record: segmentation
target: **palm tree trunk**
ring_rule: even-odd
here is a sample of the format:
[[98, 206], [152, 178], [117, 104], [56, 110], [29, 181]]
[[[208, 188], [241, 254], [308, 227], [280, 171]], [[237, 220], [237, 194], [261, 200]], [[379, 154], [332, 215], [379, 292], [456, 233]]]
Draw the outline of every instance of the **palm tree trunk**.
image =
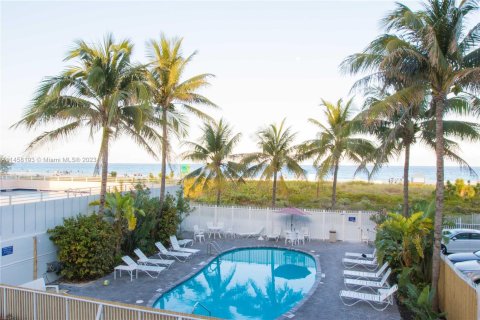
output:
[[332, 210], [336, 205], [336, 198], [337, 180], [338, 172], [339, 168], [339, 164], [338, 161], [337, 161], [334, 166], [334, 175], [333, 180], [332, 197]]
[[409, 171], [410, 149], [410, 143], [405, 144], [405, 157], [404, 164], [403, 185], [403, 214], [406, 218], [409, 214]]
[[165, 196], [166, 176], [166, 166], [167, 152], [168, 140], [167, 133], [168, 135], [167, 124], [167, 109], [164, 105], [162, 108], [162, 149], [161, 162], [162, 160], [161, 167], [161, 178], [160, 195], [159, 199], [160, 203], [160, 208], [162, 208]]
[[221, 205], [220, 204], [221, 192], [221, 188], [219, 187], [217, 187], [216, 203], [217, 206]]
[[277, 172], [275, 172], [274, 175], [273, 183], [272, 194], [272, 208], [275, 208], [276, 204], [276, 198], [277, 182]]
[[434, 226], [434, 241], [432, 263], [432, 288], [435, 294], [433, 302], [433, 309], [437, 311], [439, 306], [438, 301], [438, 296], [437, 291], [440, 272], [440, 255], [442, 232], [443, 209], [444, 193], [444, 146], [443, 113], [446, 101], [446, 94], [441, 92], [438, 94], [434, 95], [432, 102], [435, 106], [436, 126], [436, 168], [436, 187], [435, 206], [436, 206]]
[[99, 210], [99, 214], [103, 216], [105, 204], [105, 198], [107, 190], [108, 170], [108, 161], [109, 145], [108, 147], [109, 141], [109, 129], [104, 127], [103, 131], [101, 147], [102, 160], [101, 167], [102, 165], [101, 178], [100, 201]]

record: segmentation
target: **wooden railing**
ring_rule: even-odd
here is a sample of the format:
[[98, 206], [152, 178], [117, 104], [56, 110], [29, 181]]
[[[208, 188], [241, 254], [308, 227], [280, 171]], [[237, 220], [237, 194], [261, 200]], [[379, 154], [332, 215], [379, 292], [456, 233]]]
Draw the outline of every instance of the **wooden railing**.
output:
[[73, 296], [66, 294], [58, 294], [11, 286], [4, 285], [0, 285], [0, 319], [10, 317], [13, 319], [52, 320], [81, 320], [85, 319], [106, 320], [128, 319], [149, 320], [185, 320], [212, 319], [214, 318], [179, 313], [145, 307], [105, 301], [89, 298]]
[[440, 308], [445, 313], [448, 320], [473, 320], [480, 319], [480, 287], [475, 285], [471, 280], [455, 268], [448, 258], [442, 255], [438, 292]]

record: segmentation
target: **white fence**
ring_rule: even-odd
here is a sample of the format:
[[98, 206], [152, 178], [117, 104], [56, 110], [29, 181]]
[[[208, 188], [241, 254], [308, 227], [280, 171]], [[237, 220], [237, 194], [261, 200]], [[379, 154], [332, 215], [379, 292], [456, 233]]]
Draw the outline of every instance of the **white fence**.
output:
[[211, 222], [223, 222], [225, 229], [231, 229], [236, 233], [242, 233], [257, 232], [264, 227], [267, 234], [272, 234], [285, 231], [290, 229], [292, 223], [294, 228], [307, 227], [310, 232], [311, 238], [325, 240], [329, 238], [329, 232], [332, 230], [336, 231], [338, 240], [358, 242], [368, 239], [371, 241], [375, 238], [375, 224], [370, 220], [370, 216], [375, 212], [355, 211], [335, 211], [313, 210], [304, 210], [311, 214], [307, 216], [292, 216], [279, 213], [275, 209], [247, 207], [230, 207], [220, 206], [194, 205], [195, 209], [182, 223], [182, 229], [186, 231], [193, 231], [194, 225], [198, 225], [201, 229], [206, 229], [206, 223]]
[[472, 215], [467, 215], [455, 217], [446, 217], [446, 221], [448, 222], [445, 228], [448, 229], [458, 228], [467, 229], [475, 229], [480, 230], [480, 214], [470, 214]]
[[[63, 219], [76, 216], [80, 214], [88, 214], [97, 208], [88, 206], [90, 202], [98, 199], [98, 195], [87, 195], [80, 197], [47, 200], [36, 202], [0, 206], [0, 283], [16, 285], [30, 281], [37, 276], [41, 276], [47, 272], [47, 262], [56, 261], [56, 248], [50, 240], [47, 230], [63, 223]], [[168, 186], [165, 192], [174, 194], [178, 186]], [[159, 189], [151, 189], [151, 197], [159, 196]], [[55, 277], [55, 273], [48, 273], [48, 279], [53, 280]], [[36, 242], [36, 252], [34, 248], [34, 242]]]

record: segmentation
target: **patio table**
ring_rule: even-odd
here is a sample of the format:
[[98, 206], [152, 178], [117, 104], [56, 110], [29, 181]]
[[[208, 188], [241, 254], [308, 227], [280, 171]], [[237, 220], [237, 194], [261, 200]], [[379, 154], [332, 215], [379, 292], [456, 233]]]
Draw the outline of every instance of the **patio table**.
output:
[[214, 239], [218, 233], [219, 238], [221, 238], [221, 232], [223, 228], [220, 226], [214, 225], [213, 225], [208, 226], [209, 239], [213, 233]]

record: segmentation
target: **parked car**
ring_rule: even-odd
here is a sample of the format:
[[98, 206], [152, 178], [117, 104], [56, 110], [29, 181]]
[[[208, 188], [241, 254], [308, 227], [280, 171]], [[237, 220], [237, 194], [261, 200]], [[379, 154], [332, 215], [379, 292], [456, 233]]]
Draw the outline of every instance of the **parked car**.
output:
[[450, 254], [448, 257], [448, 259], [454, 263], [466, 261], [480, 260], [480, 250], [477, 250], [479, 251], [464, 253], [458, 253]]
[[478, 260], [475, 260], [471, 261], [467, 261], [455, 263], [454, 265], [457, 269], [463, 273], [475, 283], [480, 285], [480, 261]]
[[444, 254], [462, 252], [472, 252], [480, 250], [480, 230], [468, 229], [451, 229], [449, 230], [444, 230], [443, 235], [448, 238], [448, 241], [444, 241], [445, 239], [442, 240], [441, 248]]

